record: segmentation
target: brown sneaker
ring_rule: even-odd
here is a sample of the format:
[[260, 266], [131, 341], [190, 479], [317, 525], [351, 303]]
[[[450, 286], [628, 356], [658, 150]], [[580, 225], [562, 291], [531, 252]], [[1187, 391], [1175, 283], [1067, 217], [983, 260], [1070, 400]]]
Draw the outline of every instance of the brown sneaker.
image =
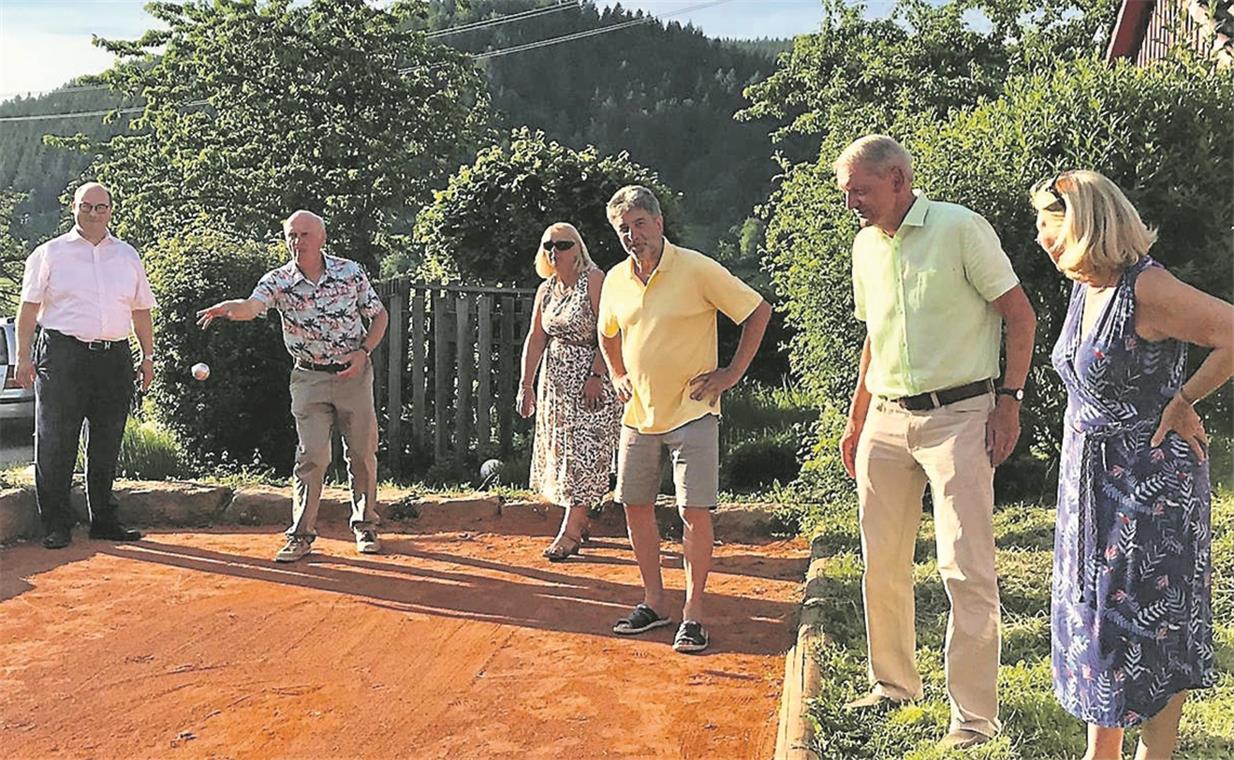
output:
[[978, 732], [966, 729], [956, 729], [949, 732], [938, 744], [938, 749], [949, 750], [966, 750], [980, 745], [990, 741], [991, 737], [985, 735]]

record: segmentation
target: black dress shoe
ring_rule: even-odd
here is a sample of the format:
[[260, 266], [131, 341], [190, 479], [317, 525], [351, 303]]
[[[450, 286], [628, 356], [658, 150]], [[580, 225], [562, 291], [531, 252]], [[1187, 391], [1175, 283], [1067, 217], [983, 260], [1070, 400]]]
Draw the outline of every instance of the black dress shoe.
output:
[[110, 525], [112, 526], [91, 527], [89, 531], [89, 538], [96, 539], [116, 541], [136, 541], [141, 539], [143, 535], [139, 530], [125, 528], [119, 525]]
[[48, 549], [59, 549], [64, 548], [71, 544], [71, 532], [65, 528], [56, 528], [48, 531], [42, 542], [43, 546]]

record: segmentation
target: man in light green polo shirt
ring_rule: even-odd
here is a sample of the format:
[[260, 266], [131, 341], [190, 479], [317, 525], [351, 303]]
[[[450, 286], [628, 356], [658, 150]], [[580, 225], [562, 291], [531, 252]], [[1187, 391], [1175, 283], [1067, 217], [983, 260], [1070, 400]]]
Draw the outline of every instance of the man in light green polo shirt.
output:
[[[740, 381], [757, 351], [770, 316], [770, 305], [755, 291], [704, 254], [673, 245], [663, 236], [663, 221], [658, 200], [646, 187], [628, 186], [618, 191], [608, 203], [607, 216], [629, 257], [609, 271], [602, 288], [598, 319], [599, 341], [619, 397], [626, 404], [618, 456], [617, 500], [625, 506], [628, 531], [644, 584], [644, 601], [612, 628], [616, 634], [633, 635], [672, 623], [661, 613], [665, 599], [659, 563], [659, 534], [653, 511], [666, 449], [672, 461], [678, 508], [682, 518], [686, 595], [681, 624], [672, 646], [681, 653], [705, 650], [710, 638], [703, 624], [703, 594], [711, 563], [713, 536], [710, 511], [716, 506], [718, 486], [718, 423], [720, 395]], [[731, 364], [719, 369], [717, 346], [717, 310], [743, 327], [740, 341]]]
[[[992, 522], [994, 468], [1009, 456], [1019, 436], [1019, 412], [1035, 334], [1035, 316], [995, 232], [981, 216], [961, 206], [934, 201], [913, 190], [911, 157], [893, 138], [873, 134], [851, 144], [835, 162], [837, 182], [863, 227], [854, 240], [852, 260], [856, 317], [866, 323], [867, 332], [841, 452], [847, 472], [857, 480], [865, 573], [863, 587], [872, 693], [847, 705], [856, 709], [921, 698], [923, 685], [915, 663], [913, 557], [925, 486], [932, 488], [938, 567], [951, 604], [945, 652], [945, 670], [951, 706], [950, 731], [941, 743], [950, 749], [980, 745], [998, 732], [999, 607]], [[1002, 324], [1007, 332], [1007, 364], [997, 384]]]

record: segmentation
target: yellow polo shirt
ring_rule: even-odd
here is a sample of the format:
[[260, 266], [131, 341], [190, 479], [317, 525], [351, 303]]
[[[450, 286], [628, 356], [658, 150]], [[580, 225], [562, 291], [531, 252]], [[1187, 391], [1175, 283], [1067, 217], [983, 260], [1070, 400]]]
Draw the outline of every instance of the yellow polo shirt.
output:
[[598, 317], [599, 331], [610, 339], [620, 333], [623, 360], [633, 387], [633, 396], [626, 405], [623, 424], [648, 434], [665, 433], [709, 414], [720, 414], [719, 402], [712, 404], [691, 399], [689, 381], [698, 375], [717, 369], [717, 310], [737, 323], [743, 323], [763, 300], [760, 294], [727, 271], [721, 264], [696, 251], [678, 247], [665, 239], [662, 258], [645, 286], [636, 274], [632, 257], [611, 268], [603, 284]]
[[872, 224], [858, 232], [853, 245], [852, 266], [856, 318], [866, 322], [871, 346], [871, 359], [865, 385], [872, 394], [894, 398], [932, 392], [998, 376], [1002, 317], [991, 303], [1019, 283], [994, 229], [984, 218], [961, 205], [931, 201], [918, 191], [917, 198], [893, 238]]

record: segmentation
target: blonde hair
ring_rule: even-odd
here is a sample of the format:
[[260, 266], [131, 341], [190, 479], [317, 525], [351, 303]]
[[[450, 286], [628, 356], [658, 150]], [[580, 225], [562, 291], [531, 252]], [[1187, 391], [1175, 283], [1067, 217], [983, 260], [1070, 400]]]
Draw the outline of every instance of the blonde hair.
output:
[[610, 223], [615, 223], [625, 214], [636, 209], [644, 210], [653, 216], [662, 216], [661, 206], [653, 192], [649, 189], [640, 185], [628, 185], [617, 190], [606, 205], [606, 215]]
[[910, 184], [913, 178], [912, 158], [910, 153], [895, 139], [886, 135], [872, 134], [857, 139], [844, 149], [834, 162], [833, 169], [837, 174], [843, 169], [849, 169], [859, 164], [874, 172], [881, 177], [885, 177], [889, 169], [900, 167], [906, 179]]
[[588, 249], [579, 232], [571, 223], [559, 222], [548, 226], [537, 243], [537, 251], [535, 257], [535, 269], [538, 275], [545, 279], [552, 277], [556, 272], [555, 266], [550, 259], [548, 253], [541, 244], [545, 236], [555, 231], [563, 231], [574, 240], [578, 247], [575, 257], [575, 275], [581, 275], [595, 266], [589, 255]]
[[1058, 254], [1057, 267], [1072, 280], [1101, 279], [1119, 273], [1144, 257], [1157, 239], [1157, 231], [1145, 225], [1137, 211], [1118, 186], [1100, 173], [1086, 170], [1071, 170], [1037, 183], [1029, 193], [1033, 207], [1057, 229], [1054, 252]]

